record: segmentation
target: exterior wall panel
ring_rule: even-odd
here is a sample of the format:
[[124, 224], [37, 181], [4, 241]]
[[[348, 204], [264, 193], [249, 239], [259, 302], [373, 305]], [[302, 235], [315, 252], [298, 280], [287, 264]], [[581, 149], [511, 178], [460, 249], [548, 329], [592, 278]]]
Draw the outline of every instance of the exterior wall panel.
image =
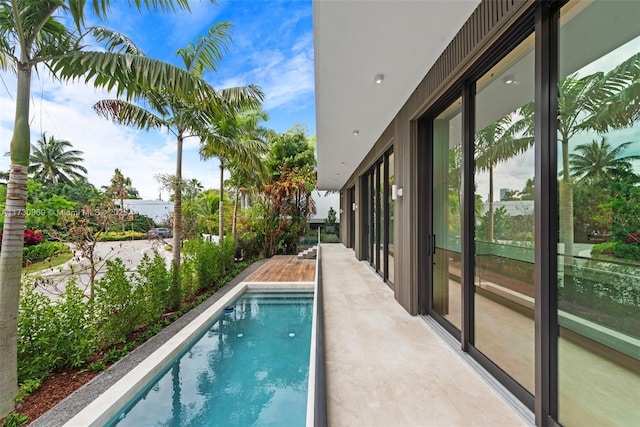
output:
[[[535, 0], [490, 0], [481, 3], [432, 67], [376, 142], [373, 147], [343, 187], [344, 191], [355, 184], [357, 203], [359, 207], [366, 201], [360, 200], [362, 196], [359, 178], [393, 145], [395, 156], [395, 169], [396, 185], [403, 190], [403, 196], [395, 202], [395, 244], [396, 248], [395, 265], [395, 298], [410, 314], [418, 314], [418, 267], [419, 257], [416, 231], [418, 227], [418, 197], [417, 170], [419, 166], [417, 153], [416, 120], [459, 80], [462, 75], [475, 63], [506, 30], [509, 26], [535, 4]], [[356, 241], [355, 250], [357, 259], [365, 259], [366, 253], [362, 251], [363, 229], [362, 219], [359, 211], [356, 216]]]

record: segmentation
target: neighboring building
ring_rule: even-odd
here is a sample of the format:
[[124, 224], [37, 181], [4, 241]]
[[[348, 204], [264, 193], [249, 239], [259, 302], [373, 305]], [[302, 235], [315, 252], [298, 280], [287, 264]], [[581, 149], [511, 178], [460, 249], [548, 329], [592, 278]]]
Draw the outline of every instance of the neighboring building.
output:
[[[576, 147], [604, 137], [613, 146], [640, 139], [638, 91], [620, 91], [640, 85], [640, 1], [555, 1], [511, 0], [456, 1], [316, 1], [314, 5], [318, 171], [318, 189], [340, 191], [340, 237], [358, 259], [368, 261], [393, 291], [397, 302], [411, 314], [432, 317], [464, 350], [535, 414], [537, 426], [637, 425], [640, 415], [640, 263], [591, 258], [583, 243], [574, 243], [574, 218], [587, 215], [604, 222], [598, 210], [612, 196], [623, 205], [605, 229], [627, 227], [629, 233], [640, 230], [640, 224], [623, 216], [633, 207], [617, 187], [578, 192], [579, 175], [569, 180], [568, 154], [577, 154]], [[512, 238], [496, 239], [489, 215], [479, 212], [489, 198], [497, 199], [501, 188], [524, 188], [527, 179], [535, 180], [535, 200], [524, 206], [534, 220], [519, 223], [514, 215], [507, 231], [535, 237], [534, 248], [518, 246]], [[463, 409], [474, 398], [454, 389]], [[513, 217], [516, 208], [507, 202], [495, 202], [494, 208], [504, 205]], [[424, 419], [428, 424], [430, 409], [425, 395]], [[633, 173], [640, 176], [640, 164], [632, 162]], [[402, 349], [392, 363], [402, 363]], [[626, 154], [639, 154], [637, 145]], [[486, 238], [475, 233], [480, 226]]]
[[339, 192], [313, 191], [312, 195], [316, 208], [316, 213], [310, 218], [308, 222], [312, 229], [316, 229], [320, 226], [323, 226], [328, 215], [329, 209], [333, 208], [336, 213], [337, 222], [340, 223], [340, 196]]
[[[173, 202], [151, 200], [129, 199], [124, 199], [123, 203], [125, 208], [130, 210], [133, 212], [152, 218], [155, 224], [164, 224], [168, 219], [172, 218], [174, 206]], [[114, 203], [119, 207], [120, 200], [114, 200]]]

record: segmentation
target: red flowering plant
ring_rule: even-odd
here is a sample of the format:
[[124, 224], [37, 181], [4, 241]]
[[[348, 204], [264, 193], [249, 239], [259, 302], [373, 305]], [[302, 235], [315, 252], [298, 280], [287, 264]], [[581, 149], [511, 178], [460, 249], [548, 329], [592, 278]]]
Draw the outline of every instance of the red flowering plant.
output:
[[633, 244], [640, 245], [640, 232], [633, 232], [628, 235], [625, 240], [627, 244], [628, 243]]
[[43, 235], [40, 233], [36, 231], [30, 230], [25, 230], [23, 237], [24, 239], [24, 246], [33, 246], [41, 243], [44, 239]]
[[[24, 235], [23, 233], [24, 245], [25, 247], [30, 246], [34, 246], [43, 242], [45, 237], [39, 232], [31, 230], [25, 230]], [[2, 241], [2, 232], [0, 232], [0, 244]]]

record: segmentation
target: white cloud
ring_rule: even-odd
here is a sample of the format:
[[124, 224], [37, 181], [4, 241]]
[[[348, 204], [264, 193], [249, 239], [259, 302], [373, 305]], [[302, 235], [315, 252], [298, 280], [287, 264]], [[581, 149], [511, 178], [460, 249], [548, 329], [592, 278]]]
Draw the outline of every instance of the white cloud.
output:
[[[97, 116], [90, 107], [97, 101], [106, 98], [109, 94], [78, 83], [62, 85], [45, 78], [40, 81], [35, 80], [32, 87], [31, 122], [31, 142], [37, 141], [43, 132], [56, 138], [70, 141], [75, 149], [83, 151], [84, 165], [87, 169], [89, 181], [97, 187], [108, 184], [116, 168], [120, 168], [124, 175], [129, 177], [143, 198], [154, 199], [158, 197], [159, 185], [153, 177], [159, 173], [176, 173], [176, 139], [171, 133], [154, 131], [146, 132], [118, 125]], [[207, 188], [212, 188], [218, 181], [219, 174], [216, 161], [201, 162], [197, 153], [198, 139], [186, 138], [183, 151], [183, 177], [200, 179]], [[0, 98], [0, 153], [8, 152], [12, 132], [15, 103], [4, 90]], [[7, 82], [12, 96], [11, 86], [15, 87], [15, 77], [3, 73], [2, 78]], [[2, 156], [0, 160], [0, 168], [7, 171], [10, 158]], [[165, 192], [163, 199], [169, 198]]]

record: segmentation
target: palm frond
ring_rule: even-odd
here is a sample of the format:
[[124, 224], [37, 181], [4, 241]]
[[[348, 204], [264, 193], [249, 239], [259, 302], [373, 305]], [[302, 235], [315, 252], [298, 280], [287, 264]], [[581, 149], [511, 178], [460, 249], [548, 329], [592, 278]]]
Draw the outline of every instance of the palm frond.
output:
[[177, 55], [181, 57], [187, 70], [200, 78], [205, 70], [215, 71], [218, 63], [221, 59], [224, 52], [228, 50], [230, 39], [229, 32], [230, 24], [227, 22], [222, 22], [211, 26], [207, 35], [199, 38], [195, 44], [191, 43], [185, 48], [182, 48], [177, 51]]
[[108, 51], [135, 55], [146, 56], [143, 50], [138, 47], [130, 38], [123, 34], [114, 30], [101, 26], [95, 26], [90, 29], [97, 42], [105, 42]]
[[100, 100], [93, 107], [94, 111], [100, 116], [111, 120], [122, 125], [131, 126], [144, 130], [148, 130], [154, 128], [169, 127], [169, 125], [164, 119], [141, 107], [125, 101], [114, 99]]
[[83, 79], [85, 83], [92, 83], [96, 87], [103, 87], [111, 90], [115, 90], [118, 96], [124, 95], [129, 100], [141, 95], [152, 86], [163, 89], [177, 97], [205, 100], [215, 97], [215, 92], [211, 86], [203, 80], [183, 69], [161, 61], [139, 55], [123, 54], [108, 52], [91, 52], [83, 51], [66, 54], [51, 60], [51, 69], [63, 80], [69, 80], [73, 81]]

